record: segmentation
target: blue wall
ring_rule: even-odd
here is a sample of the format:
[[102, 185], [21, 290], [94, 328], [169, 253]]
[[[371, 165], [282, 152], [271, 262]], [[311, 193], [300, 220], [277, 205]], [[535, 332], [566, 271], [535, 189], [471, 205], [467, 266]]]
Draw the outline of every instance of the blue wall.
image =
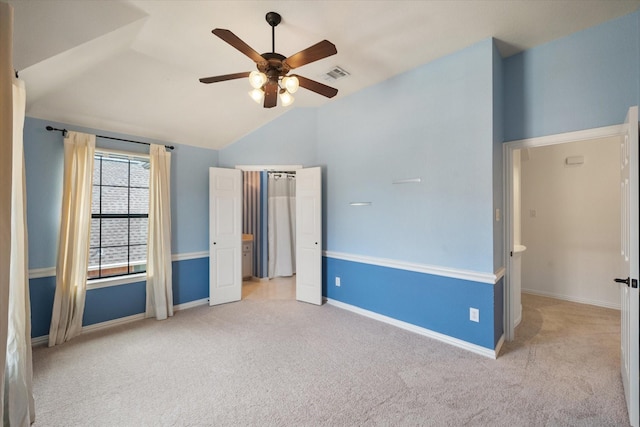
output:
[[[46, 125], [108, 136], [165, 144], [158, 141], [26, 117], [24, 137], [27, 195], [27, 222], [29, 242], [29, 269], [49, 269], [55, 267], [56, 261], [61, 206], [63, 165], [63, 140], [60, 132], [51, 132], [44, 130]], [[208, 251], [208, 168], [218, 164], [218, 151], [182, 145], [177, 145], [172, 155], [171, 197], [172, 223], [172, 254], [185, 254]], [[145, 282], [88, 290], [83, 325], [88, 325], [144, 312], [145, 308]], [[174, 304], [180, 304], [208, 297], [209, 269], [208, 258], [196, 253], [197, 258], [173, 261], [173, 282]], [[55, 287], [55, 276], [30, 279], [32, 319], [32, 337], [48, 334]], [[145, 146], [101, 139], [96, 143], [100, 147], [139, 152], [149, 152]]]
[[[504, 126], [503, 115], [503, 80], [504, 76], [503, 67], [503, 61], [494, 41], [492, 54], [493, 66], [493, 79], [492, 83], [493, 95], [493, 139], [492, 143], [493, 151], [493, 208], [494, 216], [493, 223], [494, 265], [493, 270], [497, 271], [504, 266], [504, 225], [503, 178], [503, 143], [504, 139], [503, 130]], [[500, 219], [495, 218], [495, 213], [498, 208], [500, 211]]]
[[618, 124], [623, 121], [630, 106], [637, 105], [640, 100], [640, 46], [639, 11], [534, 48], [508, 58], [504, 61], [505, 71], [504, 89], [505, 93], [504, 117], [505, 121], [505, 140], [508, 141]]
[[[320, 165], [323, 169], [324, 250], [489, 273], [494, 273], [494, 236], [493, 211], [494, 203], [501, 204], [502, 183], [494, 180], [494, 148], [501, 150], [501, 108], [494, 110], [495, 98], [501, 96], [501, 82], [493, 74], [501, 71], [501, 60], [495, 58], [493, 40], [487, 39], [460, 52], [433, 62], [315, 110], [294, 110], [219, 152], [220, 166], [232, 167], [238, 164], [285, 164], [298, 163], [308, 166]], [[325, 260], [323, 288], [326, 296], [440, 332], [484, 347], [493, 348], [502, 331], [495, 328], [494, 303], [503, 299], [494, 295], [495, 285], [441, 277], [340, 260], [328, 256]], [[393, 179], [421, 177], [421, 184], [392, 185]], [[481, 309], [481, 323], [469, 322], [469, 306]], [[332, 285], [338, 270], [345, 275], [340, 289]], [[349, 207], [351, 201], [372, 201], [369, 207]]]
[[[318, 128], [318, 163], [326, 167], [326, 234], [325, 249], [333, 251], [490, 273], [494, 272], [493, 178], [493, 41], [489, 38], [466, 49], [435, 61], [322, 107], [319, 111]], [[420, 184], [393, 185], [393, 179], [422, 178]], [[353, 207], [350, 202], [372, 202], [371, 206]]]
[[307, 166], [315, 166], [316, 156], [317, 115], [315, 109], [305, 108], [293, 109], [245, 137], [219, 151], [219, 166], [232, 168], [238, 165], [286, 165], [301, 164]]
[[[404, 262], [489, 273], [494, 273], [494, 234], [501, 237], [501, 227], [493, 228], [493, 204], [501, 205], [502, 182], [495, 181], [494, 174], [495, 150], [501, 151], [501, 111], [494, 112], [495, 97], [501, 97], [501, 82], [493, 77], [501, 68], [501, 59], [495, 60], [493, 40], [488, 39], [452, 55], [440, 59], [320, 108], [318, 123], [318, 162], [325, 167], [325, 248], [329, 251], [324, 278], [327, 297], [394, 318], [488, 348], [493, 348], [502, 331], [496, 331], [494, 321], [494, 285], [430, 275], [331, 258], [331, 251], [397, 260]], [[421, 178], [421, 184], [393, 185], [393, 179]], [[469, 307], [480, 308], [480, 323], [469, 321]], [[349, 202], [370, 201], [372, 206], [352, 207]], [[341, 287], [334, 286], [336, 276], [341, 276]]]
[[[324, 258], [323, 275], [332, 279], [326, 282], [326, 297], [352, 305], [484, 347], [492, 349], [501, 335], [495, 336], [496, 330], [494, 321], [495, 285], [462, 280], [330, 258]], [[469, 320], [469, 307], [479, 308], [480, 322], [476, 323]], [[341, 287], [335, 286], [333, 280], [336, 276], [341, 278]], [[500, 312], [502, 310], [500, 297]], [[500, 317], [500, 330], [502, 321]]]

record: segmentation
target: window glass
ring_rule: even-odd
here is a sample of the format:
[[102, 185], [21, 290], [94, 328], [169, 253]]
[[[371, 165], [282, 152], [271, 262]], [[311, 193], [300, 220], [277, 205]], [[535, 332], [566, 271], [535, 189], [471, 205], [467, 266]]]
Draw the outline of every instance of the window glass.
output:
[[99, 278], [146, 272], [149, 192], [149, 165], [147, 159], [141, 158], [109, 157], [109, 154], [96, 151], [93, 178], [90, 241], [89, 278]]

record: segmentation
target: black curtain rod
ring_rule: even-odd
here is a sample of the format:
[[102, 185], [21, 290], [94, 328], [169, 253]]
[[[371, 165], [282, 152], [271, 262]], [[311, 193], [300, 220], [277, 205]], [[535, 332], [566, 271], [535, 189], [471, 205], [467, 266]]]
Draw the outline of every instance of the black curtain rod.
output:
[[[127, 142], [146, 145], [150, 145], [150, 143], [131, 140], [106, 136], [96, 135], [97, 138], [101, 138], [114, 140]], [[47, 131], [59, 131], [66, 137], [68, 130], [66, 129], [61, 129], [55, 128], [51, 126], [46, 126]], [[165, 148], [172, 150], [174, 149], [174, 146], [166, 145], [165, 144]]]

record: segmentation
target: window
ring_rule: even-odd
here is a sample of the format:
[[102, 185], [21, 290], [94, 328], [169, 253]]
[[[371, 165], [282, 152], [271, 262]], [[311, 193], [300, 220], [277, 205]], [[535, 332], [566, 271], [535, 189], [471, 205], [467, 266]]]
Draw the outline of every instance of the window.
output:
[[90, 240], [90, 254], [88, 272], [88, 279], [94, 279], [146, 272], [149, 192], [149, 160], [141, 155], [131, 156], [96, 150], [94, 162]]

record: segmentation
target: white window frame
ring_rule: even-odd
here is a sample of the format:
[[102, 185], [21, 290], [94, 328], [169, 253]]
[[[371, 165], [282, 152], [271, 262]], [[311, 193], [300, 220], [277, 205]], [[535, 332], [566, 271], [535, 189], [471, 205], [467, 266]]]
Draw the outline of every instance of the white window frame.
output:
[[[86, 288], [88, 290], [97, 289], [141, 282], [146, 281], [146, 272], [141, 273], [137, 273], [120, 276], [91, 279], [87, 279]], [[113, 157], [133, 159], [145, 159], [148, 161], [150, 158], [149, 154], [145, 153], [140, 153], [109, 149], [99, 148], [95, 148], [95, 154], [100, 154], [106, 157], [114, 156]]]

